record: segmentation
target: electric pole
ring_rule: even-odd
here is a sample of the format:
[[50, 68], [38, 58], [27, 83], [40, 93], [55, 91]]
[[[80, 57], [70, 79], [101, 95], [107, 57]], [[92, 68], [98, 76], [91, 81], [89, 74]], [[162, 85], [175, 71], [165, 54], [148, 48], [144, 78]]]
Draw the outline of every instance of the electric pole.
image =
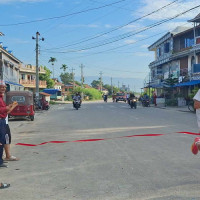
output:
[[102, 74], [104, 73], [100, 72], [99, 75], [100, 73], [100, 90], [102, 93]]
[[[83, 72], [84, 65], [82, 63], [80, 67], [81, 69], [81, 87], [83, 90], [83, 85], [84, 81]], [[83, 92], [82, 90], [81, 94], [82, 100], [83, 98]]]
[[39, 60], [38, 62], [39, 58], [38, 60], [39, 54], [39, 40], [45, 41], [44, 40], [44, 38], [39, 39], [40, 33], [38, 32], [36, 32], [36, 37], [32, 37], [32, 39], [36, 40], [36, 101], [38, 105], [39, 95], [39, 63], [38, 65]]
[[118, 80], [118, 89], [120, 89], [119, 86], [120, 82]]
[[112, 80], [112, 76], [111, 78], [111, 95], [113, 95], [113, 87]]
[[74, 75], [74, 70], [76, 69], [72, 68], [71, 71], [72, 69], [72, 73], [73, 85], [73, 91], [75, 88]]

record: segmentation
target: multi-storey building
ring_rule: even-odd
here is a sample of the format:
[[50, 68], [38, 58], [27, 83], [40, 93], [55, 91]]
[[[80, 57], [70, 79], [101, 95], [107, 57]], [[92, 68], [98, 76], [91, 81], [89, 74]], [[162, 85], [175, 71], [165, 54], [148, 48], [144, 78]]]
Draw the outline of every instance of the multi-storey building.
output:
[[196, 85], [200, 84], [200, 28], [199, 24], [200, 20], [200, 14], [195, 17], [195, 18], [189, 21], [194, 23], [194, 28], [182, 27], [178, 27], [173, 31], [166, 34], [150, 46], [147, 48], [151, 51], [154, 51], [155, 55], [155, 60], [149, 64], [150, 72], [150, 80], [146, 82], [148, 87], [154, 87], [158, 95], [162, 93], [164, 85], [164, 80], [170, 77], [170, 76], [174, 78], [178, 78], [179, 84], [176, 85], [182, 93], [183, 95], [187, 96], [189, 91]]
[[[19, 84], [19, 69], [22, 62], [18, 59], [12, 54], [12, 51], [9, 51], [7, 47], [3, 46], [3, 44], [4, 43], [0, 42], [0, 79], [5, 80], [7, 86], [7, 90], [9, 91], [18, 90], [24, 90], [23, 85]], [[1, 32], [0, 35], [3, 35]]]
[[[24, 86], [24, 90], [28, 90], [33, 92], [34, 94], [36, 91], [36, 66], [30, 65], [32, 64], [24, 65], [22, 64], [19, 69], [20, 71], [20, 76], [19, 80], [20, 84]], [[46, 81], [39, 81], [39, 90], [42, 90], [47, 87]], [[39, 68], [39, 74], [45, 74], [46, 72], [46, 71], [41, 65]]]

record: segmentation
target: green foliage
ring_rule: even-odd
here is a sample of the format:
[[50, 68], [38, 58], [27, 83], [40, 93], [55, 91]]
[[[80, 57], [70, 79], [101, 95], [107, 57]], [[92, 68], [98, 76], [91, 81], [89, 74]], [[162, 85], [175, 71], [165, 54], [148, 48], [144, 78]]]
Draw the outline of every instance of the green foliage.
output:
[[67, 68], [68, 68], [66, 64], [62, 64], [62, 67], [59, 69], [63, 69], [64, 73], [65, 72]]
[[68, 84], [69, 82], [73, 82], [73, 74], [71, 73], [65, 72], [67, 73], [62, 73], [60, 74], [60, 78], [63, 84]]
[[87, 89], [83, 89], [83, 91], [84, 95], [89, 96], [89, 100], [97, 100], [102, 99], [102, 95], [100, 91], [96, 89], [92, 88], [85, 88]]
[[54, 105], [55, 103], [55, 102], [51, 100], [50, 102], [49, 100], [49, 104], [50, 104]]
[[[91, 84], [92, 87], [95, 88], [99, 86], [101, 82], [99, 81], [101, 80], [93, 80]], [[102, 84], [103, 84], [103, 83], [102, 82]]]
[[52, 57], [51, 56], [48, 62], [52, 64], [53, 66], [55, 61], [56, 63], [57, 59], [53, 57]]
[[39, 74], [39, 80], [41, 80], [46, 81], [47, 85], [47, 88], [53, 88], [54, 84], [54, 82], [50, 77], [52, 72], [45, 66], [42, 67], [45, 69], [46, 73], [44, 74]]
[[178, 102], [176, 98], [172, 98], [174, 99], [166, 99], [166, 105], [169, 106], [177, 106], [178, 104]]
[[189, 95], [189, 98], [192, 99], [196, 94], [199, 89], [198, 87], [195, 87]]

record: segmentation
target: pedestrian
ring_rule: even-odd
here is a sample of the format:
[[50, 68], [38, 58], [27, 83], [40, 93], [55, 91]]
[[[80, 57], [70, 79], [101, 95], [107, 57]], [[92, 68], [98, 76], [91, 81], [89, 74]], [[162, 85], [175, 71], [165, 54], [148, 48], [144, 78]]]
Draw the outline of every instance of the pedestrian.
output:
[[156, 100], [157, 96], [155, 92], [154, 91], [153, 98], [153, 102], [156, 107], [157, 105]]
[[4, 81], [2, 80], [0, 80], [0, 168], [5, 167], [9, 167], [3, 163], [3, 159], [2, 158], [3, 154], [3, 150], [6, 138], [5, 139], [6, 129], [6, 120], [5, 120], [8, 113], [9, 112], [13, 109], [14, 109], [15, 105], [17, 105], [17, 104], [15, 101], [14, 103], [7, 106], [3, 99], [3, 97], [5, 93], [6, 89], [6, 85]]
[[10, 184], [6, 183], [0, 183], [0, 189], [4, 189], [10, 187]]
[[[200, 88], [194, 97], [193, 96], [194, 103], [194, 107], [196, 110], [196, 116], [198, 128], [199, 129], [198, 131], [200, 134]], [[193, 154], [197, 154], [200, 149], [200, 137], [199, 137], [195, 138], [195, 139], [191, 147], [191, 150]]]
[[8, 116], [7, 114], [6, 121], [6, 131], [5, 136], [6, 140], [4, 145], [5, 155], [4, 161], [17, 161], [20, 159], [16, 157], [11, 155], [10, 149], [11, 139], [11, 133], [10, 128], [8, 122]]

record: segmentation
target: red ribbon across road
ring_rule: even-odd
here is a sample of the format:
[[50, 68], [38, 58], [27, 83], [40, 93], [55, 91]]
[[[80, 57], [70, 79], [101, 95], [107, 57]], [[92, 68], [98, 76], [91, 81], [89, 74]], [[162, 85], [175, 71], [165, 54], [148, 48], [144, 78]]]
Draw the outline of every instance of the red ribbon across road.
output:
[[[134, 135], [124, 136], [111, 138], [95, 139], [86, 139], [82, 140], [68, 141], [51, 141], [45, 142], [38, 144], [30, 144], [22, 143], [18, 143], [15, 145], [28, 146], [37, 146], [44, 145], [50, 143], [62, 143], [77, 142], [92, 142], [106, 140], [121, 138], [137, 137], [144, 137], [151, 136], [149, 137], [156, 136], [162, 136], [166, 134], [143, 134], [141, 135]], [[200, 135], [200, 133], [184, 132], [175, 132], [178, 133], [193, 135]]]

